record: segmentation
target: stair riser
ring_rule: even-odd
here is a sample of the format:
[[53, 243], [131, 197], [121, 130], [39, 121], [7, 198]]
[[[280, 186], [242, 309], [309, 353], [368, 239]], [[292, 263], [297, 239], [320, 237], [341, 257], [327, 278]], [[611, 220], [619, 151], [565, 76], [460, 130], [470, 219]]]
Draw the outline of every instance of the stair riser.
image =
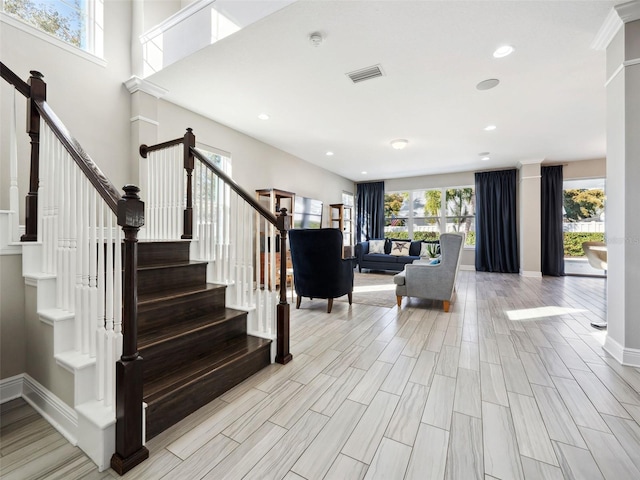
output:
[[152, 269], [138, 270], [138, 294], [141, 295], [154, 292], [167, 291], [172, 289], [200, 285], [206, 283], [206, 264], [192, 264], [157, 267]]
[[189, 252], [190, 246], [189, 242], [138, 242], [138, 266], [146, 266], [161, 265], [171, 263], [189, 262]]
[[205, 291], [170, 299], [160, 300], [151, 305], [140, 305], [138, 315], [139, 330], [145, 330], [151, 328], [162, 328], [182, 319], [189, 319], [194, 318], [217, 311], [223, 310], [225, 306], [225, 288]]
[[208, 354], [213, 351], [222, 349], [227, 339], [240, 335], [246, 335], [246, 313], [221, 324], [216, 324], [202, 330], [156, 345], [141, 349], [140, 353], [144, 360], [144, 379], [156, 378], [172, 368], [178, 367], [188, 362]]
[[166, 429], [213, 400], [231, 388], [268, 365], [270, 361], [270, 349], [268, 345], [249, 354], [236, 362], [231, 363], [212, 373], [194, 384], [188, 385], [177, 391], [164, 401], [150, 404], [146, 411], [146, 439], [149, 440]]

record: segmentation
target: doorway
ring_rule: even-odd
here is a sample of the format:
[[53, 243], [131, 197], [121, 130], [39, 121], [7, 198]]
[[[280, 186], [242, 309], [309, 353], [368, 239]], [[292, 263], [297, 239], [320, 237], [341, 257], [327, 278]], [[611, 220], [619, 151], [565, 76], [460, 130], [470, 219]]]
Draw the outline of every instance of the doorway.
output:
[[572, 179], [563, 181], [563, 231], [565, 270], [565, 275], [606, 276], [606, 271], [593, 268], [589, 263], [582, 248], [582, 242], [592, 241], [605, 242], [605, 210], [606, 194], [604, 178], [595, 178], [593, 179]]

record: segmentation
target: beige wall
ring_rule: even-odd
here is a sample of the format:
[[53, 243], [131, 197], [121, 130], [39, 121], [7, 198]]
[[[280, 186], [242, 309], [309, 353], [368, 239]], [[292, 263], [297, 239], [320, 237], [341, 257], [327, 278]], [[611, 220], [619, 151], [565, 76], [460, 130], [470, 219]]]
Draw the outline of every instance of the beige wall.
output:
[[563, 178], [566, 180], [577, 179], [606, 178], [606, 159], [595, 159], [593, 160], [588, 160], [571, 162], [563, 166]]
[[0, 380], [26, 372], [26, 333], [24, 317], [24, 282], [22, 276], [22, 255], [0, 255]]

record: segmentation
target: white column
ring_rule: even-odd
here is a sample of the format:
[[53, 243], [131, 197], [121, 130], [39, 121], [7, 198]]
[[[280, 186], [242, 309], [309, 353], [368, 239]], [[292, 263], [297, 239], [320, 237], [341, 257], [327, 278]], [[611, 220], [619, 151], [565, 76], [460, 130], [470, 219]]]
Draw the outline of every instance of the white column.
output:
[[623, 364], [640, 366], [640, 244], [640, 218], [637, 213], [640, 203], [640, 126], [640, 0], [634, 0], [614, 8], [602, 28], [593, 46], [597, 48], [606, 48], [607, 77], [606, 81], [607, 99], [607, 188], [606, 227], [608, 251], [607, 307], [608, 331], [604, 349]]
[[527, 161], [520, 161], [519, 166], [519, 241], [520, 275], [528, 277], [541, 277], [541, 168], [541, 159]]

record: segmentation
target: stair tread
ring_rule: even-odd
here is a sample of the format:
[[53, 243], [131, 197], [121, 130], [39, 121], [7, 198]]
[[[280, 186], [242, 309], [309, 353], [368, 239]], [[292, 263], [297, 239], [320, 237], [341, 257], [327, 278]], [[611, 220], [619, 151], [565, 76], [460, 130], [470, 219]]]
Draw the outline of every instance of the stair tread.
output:
[[138, 271], [147, 271], [160, 269], [167, 268], [172, 268], [184, 266], [201, 265], [205, 264], [208, 262], [201, 261], [197, 261], [189, 260], [191, 261], [186, 261], [168, 262], [160, 264], [149, 265], [145, 266], [138, 266]]
[[214, 352], [171, 370], [165, 375], [156, 379], [145, 381], [144, 388], [144, 401], [149, 404], [161, 401], [163, 397], [174, 394], [176, 389], [192, 384], [207, 375], [230, 363], [262, 348], [270, 344], [271, 340], [261, 338], [248, 335], [240, 335], [228, 341], [224, 347]]
[[216, 326], [245, 314], [247, 312], [226, 308], [220, 310], [214, 311], [207, 315], [177, 322], [172, 324], [161, 327], [151, 327], [146, 331], [141, 329], [139, 332], [138, 345], [140, 349], [148, 348], [162, 343], [172, 339], [209, 328], [213, 328]]
[[182, 297], [202, 292], [226, 288], [226, 286], [221, 284], [207, 283], [198, 285], [182, 287], [167, 291], [152, 292], [138, 295], [138, 307], [148, 304], [152, 304], [159, 300], [168, 300]]

